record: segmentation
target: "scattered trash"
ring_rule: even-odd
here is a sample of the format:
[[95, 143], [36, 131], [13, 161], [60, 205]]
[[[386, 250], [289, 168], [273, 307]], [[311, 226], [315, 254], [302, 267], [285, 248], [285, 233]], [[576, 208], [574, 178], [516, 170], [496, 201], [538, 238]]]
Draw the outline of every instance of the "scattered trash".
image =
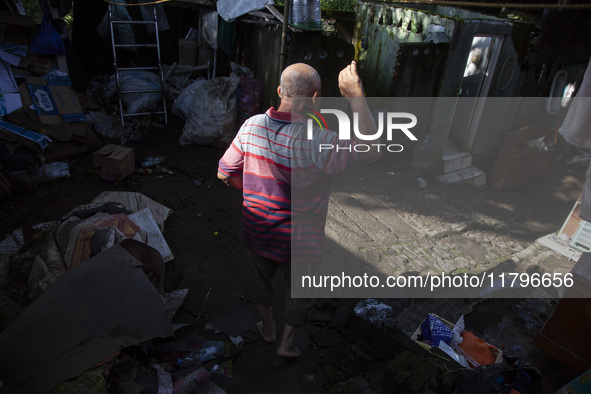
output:
[[432, 313], [430, 313], [413, 334], [411, 338], [426, 348], [437, 347], [446, 353], [454, 360], [464, 367], [469, 369], [473, 369], [483, 365], [489, 365], [503, 362], [503, 352], [479, 338], [470, 332], [465, 331], [464, 316], [460, 317], [455, 325], [448, 321]]
[[150, 208], [144, 208], [136, 212], [128, 215], [129, 219], [141, 229], [141, 233], [140, 237], [143, 242], [157, 250], [161, 255], [165, 263], [173, 260], [174, 258], [173, 254], [164, 237], [158, 225]]
[[244, 339], [240, 336], [236, 337], [232, 337], [230, 334], [229, 337], [231, 341], [237, 348], [241, 348], [243, 343], [244, 343]]
[[200, 180], [196, 179], [194, 179], [193, 182], [196, 186], [201, 186], [202, 184], [202, 182]]
[[176, 360], [176, 364], [182, 368], [184, 368], [195, 365], [200, 365], [203, 363], [225, 355], [229, 355], [231, 352], [229, 343], [221, 341], [206, 341], [202, 349], [198, 351], [189, 351], [183, 352], [181, 356]]
[[453, 337], [453, 333], [451, 329], [436, 316], [430, 313], [427, 318], [422, 322], [421, 327], [421, 341], [428, 344], [432, 346], [438, 346], [440, 342], [443, 342], [450, 346]]
[[36, 151], [43, 151], [48, 145], [48, 137], [41, 134], [4, 121], [0, 120], [0, 137], [9, 141], [11, 141]]
[[137, 167], [134, 172], [138, 174], [149, 175], [153, 174], [154, 172], [154, 170], [150, 168], [145, 168]]
[[215, 373], [221, 375], [232, 378], [233, 374], [232, 360], [229, 360], [221, 364], [218, 364], [214, 365], [211, 369], [211, 373]]
[[164, 231], [164, 222], [169, 217], [172, 212], [172, 210], [140, 193], [132, 192], [123, 192], [105, 191], [98, 195], [92, 202], [95, 203], [118, 203], [124, 205], [130, 212], [137, 212], [144, 208], [149, 208], [151, 213], [153, 216], [161, 231]]
[[16, 229], [12, 234], [8, 235], [5, 239], [0, 242], [0, 255], [12, 255], [16, 254], [20, 251], [24, 244], [24, 238], [22, 229]]
[[[119, 82], [122, 91], [139, 91], [154, 90], [157, 92], [149, 93], [134, 93], [121, 95], [121, 100], [125, 103], [126, 113], [130, 114], [143, 112], [144, 110], [148, 109], [160, 101], [162, 97], [160, 91], [160, 77], [155, 73], [147, 71], [123, 71], [119, 73]], [[110, 79], [109, 88], [107, 95], [109, 98], [115, 96], [118, 91], [116, 78], [113, 74]]]
[[121, 131], [113, 127], [113, 121], [111, 117], [99, 111], [89, 111], [88, 115], [94, 129], [100, 136], [111, 139], [119, 138], [121, 135]]
[[374, 325], [378, 325], [384, 327], [391, 327], [397, 325], [393, 315], [393, 311], [391, 307], [374, 299], [366, 299], [357, 303], [354, 309], [354, 313], [359, 317], [369, 322]]
[[[139, 263], [121, 247], [116, 246], [101, 253], [77, 268], [66, 272], [13, 322], [0, 333], [0, 363], [4, 366], [0, 371], [0, 378], [10, 392], [16, 388], [28, 392], [48, 392], [58, 383], [76, 377], [124, 346], [131, 346], [158, 337], [169, 337], [174, 335], [160, 295], [139, 268]], [[20, 354], [28, 354], [24, 359]]]
[[536, 139], [530, 140], [527, 143], [527, 147], [531, 149], [537, 150], [538, 152], [542, 152], [550, 150], [549, 149], [549, 147], [545, 141], [545, 137], [541, 137]]
[[165, 299], [164, 303], [166, 312], [167, 312], [168, 316], [171, 321], [178, 310], [182, 305], [188, 293], [188, 289], [179, 289], [172, 292], [165, 294]]
[[151, 365], [157, 371], [158, 381], [158, 394], [173, 394], [173, 385], [172, 378], [170, 372], [165, 371], [160, 365], [155, 363]]
[[194, 390], [200, 385], [208, 382], [211, 376], [210, 372], [203, 368], [199, 368], [188, 375], [184, 377], [179, 378], [175, 380], [173, 386], [173, 390], [174, 394], [186, 394], [190, 393]]
[[39, 182], [46, 182], [64, 178], [70, 178], [69, 164], [64, 162], [54, 162], [49, 164], [46, 164], [40, 167], [39, 172]]
[[422, 178], [418, 177], [420, 178], [417, 178], [417, 183], [420, 188], [425, 188], [427, 185], [427, 181]]
[[162, 156], [149, 156], [144, 158], [141, 161], [141, 167], [148, 168], [164, 163], [166, 157]]

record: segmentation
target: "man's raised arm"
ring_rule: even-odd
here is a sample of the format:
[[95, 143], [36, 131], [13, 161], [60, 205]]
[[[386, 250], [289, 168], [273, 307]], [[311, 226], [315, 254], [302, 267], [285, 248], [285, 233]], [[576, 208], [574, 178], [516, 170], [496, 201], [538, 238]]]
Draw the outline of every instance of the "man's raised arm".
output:
[[[339, 89], [343, 97], [347, 98], [350, 104], [352, 112], [358, 114], [358, 120], [359, 132], [365, 135], [374, 135], [377, 131], [376, 123], [364, 97], [364, 92], [362, 83], [357, 73], [357, 67], [354, 61], [341, 71], [338, 78]], [[375, 161], [382, 155], [377, 145], [381, 142], [377, 140], [374, 145], [366, 144], [371, 148], [366, 152], [358, 152], [358, 159], [360, 164], [369, 163]], [[354, 132], [353, 137], [357, 143], [366, 143], [366, 141], [361, 141]]]

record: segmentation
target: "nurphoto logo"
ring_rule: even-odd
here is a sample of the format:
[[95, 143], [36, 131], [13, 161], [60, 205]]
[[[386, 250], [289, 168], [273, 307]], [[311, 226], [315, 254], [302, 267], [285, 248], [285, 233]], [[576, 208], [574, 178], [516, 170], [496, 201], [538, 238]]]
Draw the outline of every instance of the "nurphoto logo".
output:
[[385, 150], [389, 152], [402, 152], [404, 148], [401, 144], [393, 144], [381, 143], [381, 139], [385, 131], [387, 142], [392, 141], [394, 131], [402, 131], [411, 141], [417, 141], [415, 135], [409, 130], [417, 125], [417, 117], [411, 113], [405, 112], [377, 112], [377, 131], [373, 134], [364, 134], [359, 129], [359, 113], [353, 112], [353, 122], [351, 122], [348, 114], [338, 109], [321, 109], [320, 113], [314, 110], [307, 108], [310, 112], [304, 113], [309, 116], [307, 120], [307, 139], [312, 141], [315, 124], [322, 129], [328, 129], [327, 123], [322, 114], [331, 114], [337, 116], [338, 126], [338, 132], [339, 140], [351, 140], [353, 131], [356, 141], [374, 141], [374, 143], [358, 143], [352, 147], [350, 146], [346, 147], [330, 144], [319, 144], [319, 151], [328, 150], [341, 150], [361, 152], [367, 152], [373, 147], [377, 147], [377, 151]]

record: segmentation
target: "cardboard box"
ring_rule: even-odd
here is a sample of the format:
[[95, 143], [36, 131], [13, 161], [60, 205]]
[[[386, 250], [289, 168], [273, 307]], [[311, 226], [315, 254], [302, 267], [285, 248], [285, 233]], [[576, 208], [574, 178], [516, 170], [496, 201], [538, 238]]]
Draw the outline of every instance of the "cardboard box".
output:
[[[420, 341], [419, 338], [421, 334], [421, 326], [422, 322], [411, 336], [411, 340], [415, 341], [415, 342], [426, 350], [430, 350], [431, 346]], [[503, 352], [499, 349], [495, 347], [491, 351], [495, 357], [495, 363], [503, 363]], [[434, 313], [428, 313], [435, 317], [445, 324], [449, 328], [453, 331], [455, 324], [441, 317]], [[491, 346], [488, 342], [486, 343]]]
[[123, 179], [132, 173], [135, 169], [135, 165], [133, 149], [117, 145], [109, 144], [94, 153], [94, 162], [96, 171], [102, 179], [109, 181], [115, 181]]
[[60, 123], [62, 119], [68, 122], [84, 122], [87, 120], [75, 93], [72, 89], [69, 77], [50, 76], [48, 81], [40, 77], [26, 77], [26, 89], [21, 85], [19, 88], [21, 95], [23, 105], [34, 104], [41, 123], [55, 125]]
[[26, 147], [36, 151], [42, 151], [48, 146], [48, 142], [45, 136], [35, 132], [13, 124], [0, 120], [0, 139], [4, 139]]

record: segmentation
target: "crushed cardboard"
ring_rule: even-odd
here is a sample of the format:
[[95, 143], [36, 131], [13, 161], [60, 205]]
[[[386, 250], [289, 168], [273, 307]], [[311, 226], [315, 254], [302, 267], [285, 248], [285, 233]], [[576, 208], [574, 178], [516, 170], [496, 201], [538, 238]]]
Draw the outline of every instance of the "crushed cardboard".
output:
[[35, 132], [7, 122], [0, 120], [0, 139], [4, 139], [37, 151], [44, 150], [48, 145], [47, 137]]

